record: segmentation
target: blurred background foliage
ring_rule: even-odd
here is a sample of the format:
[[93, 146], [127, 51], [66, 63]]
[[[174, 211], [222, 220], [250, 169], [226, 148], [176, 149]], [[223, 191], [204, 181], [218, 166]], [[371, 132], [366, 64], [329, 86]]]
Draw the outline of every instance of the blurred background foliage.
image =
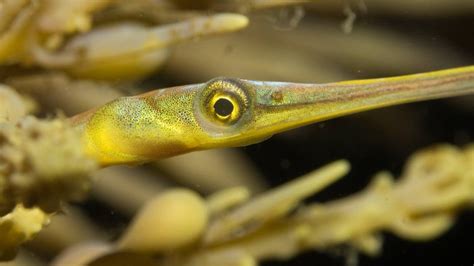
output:
[[[63, 69], [43, 65], [7, 63], [0, 70], [0, 81], [35, 99], [40, 103], [39, 116], [47, 117], [59, 110], [71, 115], [124, 94], [132, 94], [163, 87], [202, 82], [218, 76], [229, 76], [250, 79], [315, 83], [406, 74], [474, 64], [474, 0], [383, 0], [315, 0], [301, 5], [295, 1], [219, 0], [193, 1], [189, 0], [161, 1], [141, 0], [133, 4], [114, 0], [114, 6], [94, 14], [93, 23], [137, 19], [152, 24], [178, 21], [197, 14], [212, 14], [218, 12], [239, 12], [249, 17], [250, 25], [238, 32], [209, 37], [193, 38], [174, 46], [169, 57], [152, 73], [134, 80], [115, 79], [104, 81], [64, 74]], [[348, 159], [354, 167], [349, 176], [310, 199], [324, 202], [344, 197], [362, 189], [370, 182], [369, 177], [382, 168], [398, 174], [407, 157], [415, 150], [437, 143], [446, 142], [461, 146], [474, 141], [474, 96], [458, 98], [432, 101], [387, 108], [336, 119], [280, 134], [263, 143], [238, 149], [196, 153], [140, 167], [115, 167], [102, 170], [94, 174], [97, 180], [88, 199], [72, 205], [66, 216], [56, 217], [52, 224], [21, 252], [42, 260], [48, 260], [69, 245], [90, 239], [115, 239], [130, 221], [139, 206], [157, 192], [176, 184], [185, 185], [205, 195], [220, 189], [235, 185], [245, 185], [255, 192], [284, 183], [327, 163], [342, 158]], [[414, 243], [386, 234], [382, 253], [375, 258], [360, 256], [359, 265], [439, 264], [472, 265], [473, 212], [461, 215], [456, 225], [443, 236], [427, 243]], [[308, 252], [289, 261], [268, 261], [261, 265], [343, 265], [346, 259], [345, 251], [336, 249], [325, 252]], [[63, 233], [72, 226], [78, 229]], [[269, 2], [283, 2], [275, 6]]]

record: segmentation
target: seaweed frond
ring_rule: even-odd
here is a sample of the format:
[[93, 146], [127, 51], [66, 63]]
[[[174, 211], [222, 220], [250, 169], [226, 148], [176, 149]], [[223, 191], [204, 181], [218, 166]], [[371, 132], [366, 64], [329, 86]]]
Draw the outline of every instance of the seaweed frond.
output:
[[49, 215], [37, 208], [26, 208], [19, 204], [8, 214], [0, 217], [0, 234], [2, 237], [2, 241], [0, 241], [0, 260], [8, 260], [13, 258], [16, 254], [18, 247], [25, 242], [31, 240], [45, 225], [49, 223]]
[[96, 163], [84, 155], [79, 134], [62, 119], [56, 119], [48, 121], [42, 121], [32, 117], [27, 117], [16, 123], [0, 123], [0, 215], [8, 214], [19, 202], [26, 207], [32, 207], [36, 206], [47, 212], [58, 211], [61, 200], [71, 200], [80, 199], [87, 190], [90, 184], [90, 180], [87, 174], [97, 168]]
[[[159, 254], [162, 265], [177, 266], [210, 265], [256, 265], [260, 261], [268, 259], [288, 259], [310, 249], [323, 251], [344, 245], [372, 256], [380, 254], [382, 243], [381, 233], [385, 231], [413, 241], [428, 241], [440, 235], [452, 226], [459, 212], [474, 205], [474, 144], [462, 149], [449, 145], [439, 145], [415, 153], [408, 161], [401, 177], [395, 180], [389, 172], [380, 172], [366, 189], [354, 195], [324, 203], [302, 204], [303, 199], [324, 188], [342, 177], [350, 169], [347, 161], [338, 161], [282, 186], [249, 199], [247, 190], [242, 187], [220, 191], [206, 200], [207, 208], [193, 208], [182, 199], [181, 190], [170, 191], [154, 198], [137, 214], [134, 222], [118, 243], [89, 244], [85, 243], [71, 248], [56, 259], [57, 265], [78, 265], [78, 261], [95, 265], [108, 265], [119, 258], [131, 263], [147, 260], [150, 264], [154, 255]], [[183, 240], [179, 245], [164, 245], [163, 239]], [[198, 196], [192, 196], [193, 202], [201, 202]], [[200, 217], [198, 229], [194, 217]], [[156, 224], [167, 225], [157, 228]], [[196, 238], [198, 232], [202, 237]]]

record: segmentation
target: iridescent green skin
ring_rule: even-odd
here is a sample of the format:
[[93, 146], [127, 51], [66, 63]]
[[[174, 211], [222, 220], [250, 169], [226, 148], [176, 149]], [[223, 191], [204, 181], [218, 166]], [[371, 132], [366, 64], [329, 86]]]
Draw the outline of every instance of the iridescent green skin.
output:
[[[393, 105], [417, 101], [455, 96], [474, 93], [474, 66], [405, 76], [324, 84], [306, 84], [254, 81], [229, 78], [217, 78], [206, 83], [162, 89], [136, 96], [119, 98], [103, 106], [71, 118], [72, 123], [82, 132], [86, 151], [104, 165], [127, 163], [131, 164], [164, 158], [192, 151], [212, 148], [244, 146], [262, 141], [279, 132], [316, 122], [357, 112]], [[223, 99], [234, 108], [229, 115], [216, 107], [216, 102]]]

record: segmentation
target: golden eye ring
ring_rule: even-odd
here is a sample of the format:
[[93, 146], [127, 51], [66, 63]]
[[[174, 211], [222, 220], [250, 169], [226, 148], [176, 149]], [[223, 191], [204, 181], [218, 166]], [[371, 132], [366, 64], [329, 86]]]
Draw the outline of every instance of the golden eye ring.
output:
[[240, 117], [241, 113], [241, 109], [238, 101], [235, 96], [227, 93], [220, 93], [213, 95], [209, 103], [209, 110], [212, 115], [219, 121], [226, 123], [231, 123], [235, 121]]
[[225, 127], [237, 125], [242, 118], [248, 117], [247, 112], [249, 104], [249, 98], [245, 88], [238, 79], [217, 78], [205, 84], [204, 90], [196, 102], [207, 120], [213, 124], [222, 128], [221, 126], [225, 126]]

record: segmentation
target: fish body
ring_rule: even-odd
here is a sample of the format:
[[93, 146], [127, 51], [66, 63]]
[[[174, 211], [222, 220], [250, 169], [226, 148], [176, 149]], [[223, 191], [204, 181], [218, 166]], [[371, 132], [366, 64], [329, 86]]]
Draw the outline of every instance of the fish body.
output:
[[323, 84], [308, 84], [281, 82], [255, 81], [233, 78], [217, 78], [204, 83], [160, 89], [135, 96], [120, 98], [104, 105], [71, 118], [71, 122], [82, 132], [86, 152], [104, 165], [125, 163], [130, 164], [165, 158], [197, 150], [228, 147], [244, 146], [262, 141], [277, 133], [309, 124], [363, 111], [412, 102], [463, 95], [474, 93], [474, 66], [396, 77], [349, 81]]

